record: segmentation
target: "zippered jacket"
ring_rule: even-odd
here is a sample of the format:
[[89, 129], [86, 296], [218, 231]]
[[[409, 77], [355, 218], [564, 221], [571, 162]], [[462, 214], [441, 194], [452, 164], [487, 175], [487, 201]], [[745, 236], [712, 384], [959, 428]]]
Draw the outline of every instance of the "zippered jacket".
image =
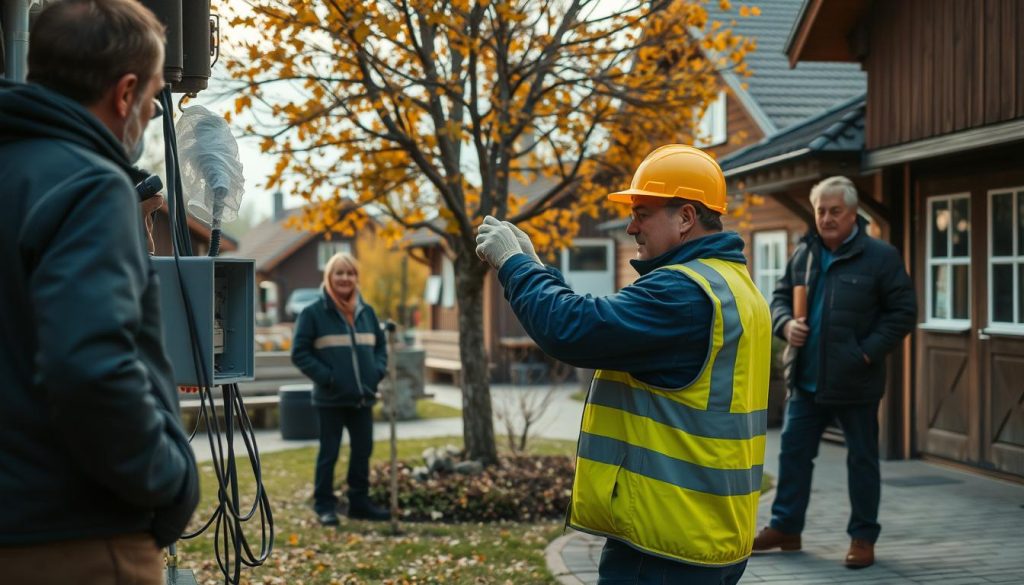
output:
[[162, 547], [177, 539], [198, 503], [198, 477], [193, 454], [179, 421], [178, 399], [169, 362], [163, 350], [158, 279], [148, 257], [137, 196], [128, 175], [132, 171], [121, 144], [95, 116], [77, 102], [39, 86], [0, 82], [0, 187], [3, 203], [0, 226], [0, 406], [0, 545], [22, 545], [150, 531]]
[[806, 235], [788, 262], [785, 273], [778, 283], [771, 303], [774, 334], [784, 339], [784, 326], [793, 318], [792, 291], [794, 285], [808, 285], [808, 300], [814, 293], [812, 287], [823, 287], [824, 300], [820, 330], [820, 356], [801, 356], [797, 348], [788, 348], [785, 357], [785, 377], [790, 391], [797, 389], [797, 369], [804, 360], [818, 359], [819, 376], [815, 396], [816, 402], [826, 404], [863, 404], [879, 400], [884, 395], [886, 376], [886, 357], [915, 326], [917, 306], [914, 289], [897, 250], [890, 244], [868, 236], [866, 220], [858, 218], [858, 233], [832, 253], [834, 258], [826, 273], [819, 275], [823, 243], [816, 231]]
[[615, 539], [648, 554], [700, 566], [727, 566], [748, 558], [753, 542], [764, 457], [771, 332], [769, 308], [746, 271], [742, 240], [734, 232], [703, 236], [651, 260], [632, 262], [642, 277], [612, 296], [576, 295], [553, 269], [545, 268], [521, 254], [510, 258], [498, 273], [506, 295], [522, 325], [544, 351], [565, 362], [598, 367], [584, 408], [567, 526]]
[[577, 367], [626, 371], [647, 383], [666, 388], [678, 388], [690, 384], [700, 374], [709, 351], [709, 336], [714, 314], [712, 302], [699, 284], [678, 271], [658, 269], [699, 259], [716, 259], [745, 264], [744, 241], [734, 232], [722, 232], [701, 237], [652, 259], [630, 261], [640, 276], [635, 282], [612, 295], [600, 297], [574, 294], [558, 270], [538, 264], [525, 255], [515, 255], [504, 264], [498, 274], [505, 296], [525, 330], [546, 354]]
[[322, 291], [321, 298], [308, 306], [301, 312], [295, 326], [292, 354], [292, 363], [314, 382], [313, 402], [316, 407], [360, 407], [374, 404], [378, 385], [387, 372], [387, 356], [386, 339], [374, 310], [359, 297], [355, 311], [353, 328], [336, 307], [326, 291]]

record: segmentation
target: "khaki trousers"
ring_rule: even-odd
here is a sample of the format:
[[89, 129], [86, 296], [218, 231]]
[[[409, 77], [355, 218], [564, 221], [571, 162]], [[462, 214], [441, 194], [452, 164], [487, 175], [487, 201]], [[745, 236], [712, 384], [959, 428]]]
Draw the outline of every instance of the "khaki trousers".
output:
[[21, 585], [163, 585], [164, 562], [162, 553], [150, 534], [125, 534], [111, 537], [50, 543], [30, 546], [0, 546], [0, 582]]

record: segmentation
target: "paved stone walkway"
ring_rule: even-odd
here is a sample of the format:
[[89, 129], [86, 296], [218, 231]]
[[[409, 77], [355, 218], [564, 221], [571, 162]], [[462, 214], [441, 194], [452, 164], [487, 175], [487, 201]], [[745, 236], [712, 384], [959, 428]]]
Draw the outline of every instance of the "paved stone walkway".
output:
[[[578, 389], [578, 384], [567, 384], [557, 388], [554, 392], [551, 405], [533, 427], [536, 436], [555, 439], [577, 440], [583, 407], [583, 402], [571, 398], [571, 394]], [[463, 430], [461, 417], [405, 421], [397, 422], [397, 436], [401, 439], [423, 438], [443, 436], [461, 437]], [[260, 454], [319, 444], [317, 440], [283, 440], [278, 429], [264, 429], [254, 432]], [[516, 413], [515, 399], [522, 395], [523, 389], [497, 384], [492, 386], [492, 405], [496, 413], [500, 408], [512, 413]], [[426, 387], [426, 392], [433, 395], [436, 402], [459, 408], [462, 402], [461, 389], [450, 385], [431, 384]], [[211, 451], [206, 433], [200, 433], [192, 440], [192, 446], [197, 458], [201, 462], [211, 460]], [[390, 430], [388, 422], [382, 422], [374, 424], [374, 438], [379, 441], [388, 439]], [[240, 453], [245, 452], [241, 438], [236, 438], [235, 449]], [[538, 386], [528, 391], [544, 392], [548, 387]], [[504, 432], [496, 420], [495, 427], [497, 433]]]
[[[1024, 584], [1024, 485], [988, 478], [920, 461], [882, 462], [882, 535], [876, 547], [876, 566], [862, 570], [848, 570], [840, 564], [849, 543], [845, 530], [849, 509], [846, 487], [845, 448], [824, 444], [816, 464], [812, 496], [808, 514], [808, 524], [803, 535], [802, 552], [753, 556], [740, 584], [767, 583], [794, 585], [840, 584], [894, 584], [978, 585], [994, 583]], [[596, 566], [604, 539], [572, 531], [552, 543], [547, 549], [548, 567], [565, 585], [594, 584], [597, 580]], [[778, 431], [769, 433], [767, 471], [777, 475]], [[768, 523], [773, 492], [761, 499], [758, 527]]]
[[[752, 557], [741, 583], [766, 583], [796, 585], [877, 583], [881, 585], [904, 584], [965, 585], [999, 583], [1024, 584], [1024, 485], [993, 479], [919, 461], [882, 462], [883, 489], [881, 515], [882, 535], [876, 549], [877, 565], [861, 571], [847, 570], [840, 563], [849, 543], [845, 531], [849, 508], [846, 489], [845, 448], [823, 443], [817, 462], [803, 552]], [[596, 566], [604, 540], [572, 531], [552, 542], [546, 551], [549, 569], [566, 585], [596, 584]], [[567, 386], [557, 390], [553, 403], [538, 426], [538, 435], [551, 438], [576, 439], [583, 405], [569, 396], [576, 387]], [[462, 435], [461, 418], [400, 422], [398, 432], [400, 438]], [[316, 441], [283, 441], [278, 431], [257, 431], [257, 442], [262, 453], [316, 444]], [[432, 385], [427, 388], [439, 403], [461, 406], [461, 393], [453, 386]], [[769, 431], [765, 470], [777, 477], [778, 431]], [[512, 388], [496, 386], [492, 389], [496, 407], [520, 393]], [[767, 524], [773, 493], [761, 499], [758, 527]], [[204, 437], [192, 443], [199, 460], [209, 460], [209, 447]], [[378, 441], [388, 436], [387, 425], [379, 423], [374, 431]]]

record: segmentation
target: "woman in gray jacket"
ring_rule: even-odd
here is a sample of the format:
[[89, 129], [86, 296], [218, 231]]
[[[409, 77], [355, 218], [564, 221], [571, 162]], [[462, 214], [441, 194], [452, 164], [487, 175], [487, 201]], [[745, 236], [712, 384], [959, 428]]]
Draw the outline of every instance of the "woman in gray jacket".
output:
[[314, 382], [313, 403], [318, 411], [320, 426], [320, 442], [315, 474], [314, 508], [321, 525], [338, 525], [336, 510], [338, 501], [333, 488], [334, 468], [337, 462], [343, 429], [348, 428], [351, 448], [347, 477], [350, 519], [389, 520], [389, 512], [372, 505], [369, 499], [369, 461], [373, 444], [372, 408], [376, 400], [378, 382], [385, 376], [387, 361], [386, 340], [374, 310], [362, 300], [358, 286], [358, 263], [349, 253], [337, 253], [325, 265], [322, 297], [301, 311], [295, 329], [292, 356], [293, 363]]

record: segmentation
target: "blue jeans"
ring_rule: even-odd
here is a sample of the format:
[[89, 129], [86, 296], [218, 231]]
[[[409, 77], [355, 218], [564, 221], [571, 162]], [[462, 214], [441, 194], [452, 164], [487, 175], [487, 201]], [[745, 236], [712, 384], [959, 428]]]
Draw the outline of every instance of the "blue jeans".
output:
[[826, 427], [833, 419], [837, 420], [843, 431], [847, 449], [848, 494], [852, 510], [846, 532], [852, 537], [874, 543], [881, 529], [877, 521], [880, 497], [880, 475], [878, 437], [878, 403], [847, 405], [821, 405], [815, 403], [813, 394], [797, 390], [792, 393], [787, 403], [784, 426], [781, 437], [778, 484], [772, 508], [771, 526], [784, 533], [799, 534], [804, 530], [806, 510], [810, 496], [814, 460], [818, 454], [820, 441]]
[[351, 447], [351, 452], [348, 466], [347, 481], [349, 494], [366, 495], [369, 487], [369, 460], [372, 453], [373, 435], [372, 407], [361, 407], [317, 407], [320, 424], [320, 442], [315, 471], [314, 502], [314, 509], [319, 514], [334, 512], [339, 501], [333, 492], [334, 469], [338, 458], [344, 428], [348, 428]]
[[599, 576], [598, 585], [736, 585], [745, 570], [747, 560], [725, 567], [705, 567], [677, 562], [646, 554], [614, 539], [608, 539], [602, 551], [599, 566]]

